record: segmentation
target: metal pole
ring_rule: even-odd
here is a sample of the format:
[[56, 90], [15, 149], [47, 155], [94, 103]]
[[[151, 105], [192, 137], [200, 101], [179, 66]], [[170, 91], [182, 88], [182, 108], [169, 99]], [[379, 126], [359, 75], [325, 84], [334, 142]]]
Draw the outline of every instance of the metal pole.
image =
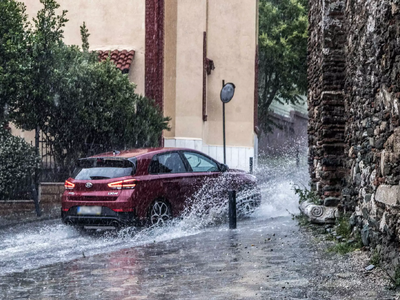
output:
[[225, 103], [223, 103], [223, 148], [224, 160], [224, 164], [226, 164], [226, 145], [225, 128]]
[[[224, 160], [224, 164], [226, 164], [226, 146], [225, 129], [225, 102], [223, 102], [223, 150]], [[225, 81], [223, 79], [222, 81], [222, 87], [226, 86], [225, 85]]]
[[31, 193], [34, 201], [36, 213], [39, 218], [41, 215], [40, 204], [39, 206], [38, 191], [36, 189], [35, 184], [32, 184], [31, 187]]
[[235, 229], [237, 228], [237, 224], [236, 205], [236, 191], [228, 191], [229, 199], [229, 229]]
[[[42, 216], [41, 215], [38, 196], [39, 184], [39, 171], [36, 167], [34, 177], [34, 182], [31, 187], [31, 191], [32, 195], [35, 205], [35, 209], [38, 217]], [[40, 130], [39, 126], [37, 126], [35, 132], [35, 145], [36, 151], [38, 155], [40, 154], [39, 147], [39, 142], [40, 144], [39, 138]]]

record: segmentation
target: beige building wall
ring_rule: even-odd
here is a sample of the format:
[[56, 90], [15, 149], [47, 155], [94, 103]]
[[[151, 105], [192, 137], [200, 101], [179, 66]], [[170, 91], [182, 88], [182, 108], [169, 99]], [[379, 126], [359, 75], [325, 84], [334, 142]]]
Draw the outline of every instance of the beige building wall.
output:
[[235, 94], [231, 102], [226, 105], [226, 143], [230, 146], [238, 146], [253, 147], [254, 117], [254, 94], [256, 38], [256, 30], [255, 26], [257, 18], [256, 0], [231, 0], [229, 1], [209, 1], [208, 34], [208, 56], [214, 60], [216, 68], [208, 78], [208, 127], [212, 128], [206, 138], [206, 143], [213, 145], [221, 144], [222, 130], [221, 122], [222, 110], [222, 104], [220, 100], [220, 92], [223, 79], [236, 85]]
[[203, 121], [202, 116], [203, 56], [203, 33], [206, 29], [206, 1], [186, 0], [180, 0], [178, 7], [177, 40], [177, 59], [176, 63], [177, 67], [176, 122], [176, 137], [188, 137], [201, 139], [203, 135], [202, 128]]
[[[69, 19], [64, 30], [64, 40], [66, 44], [81, 46], [80, 26], [85, 22], [90, 34], [89, 38], [90, 50], [135, 50], [135, 55], [130, 70], [129, 79], [137, 85], [136, 92], [140, 94], [144, 94], [145, 40], [145, 0], [120, 0], [116, 1], [104, 0], [57, 0], [60, 5], [60, 10], [67, 10], [67, 19]], [[24, 0], [30, 21], [43, 6], [39, 0]]]
[[[175, 130], [164, 134], [166, 146], [196, 148], [223, 162], [222, 105], [220, 94], [223, 80], [236, 84], [235, 95], [231, 102], [226, 105], [226, 125], [227, 163], [230, 167], [249, 169], [249, 157], [255, 157], [254, 110], [255, 62], [257, 42], [258, 0], [231, 0], [227, 1], [193, 0], [167, 1], [166, 12], [170, 3], [177, 3], [177, 19], [176, 50], [169, 48], [168, 39], [172, 39], [167, 25], [166, 28], [165, 58], [167, 62], [171, 58], [170, 51], [176, 51], [176, 67], [175, 71], [176, 77], [175, 93], [176, 100], [174, 110], [171, 110], [173, 99], [166, 96], [173, 94], [168, 91], [169, 85], [165, 83], [165, 100], [164, 112], [173, 118]], [[215, 65], [215, 69], [207, 78], [207, 121], [202, 121], [203, 32], [207, 31], [207, 58], [212, 59]], [[169, 81], [170, 70], [166, 69], [164, 83]], [[166, 25], [170, 14], [166, 13]]]
[[177, 63], [177, 25], [178, 11], [177, 6], [178, 0], [168, 0], [165, 6], [165, 20], [164, 53], [164, 96], [163, 94], [164, 102], [164, 115], [171, 117], [170, 125], [171, 129], [170, 131], [164, 131], [163, 138], [174, 138], [176, 134], [176, 101], [176, 93]]

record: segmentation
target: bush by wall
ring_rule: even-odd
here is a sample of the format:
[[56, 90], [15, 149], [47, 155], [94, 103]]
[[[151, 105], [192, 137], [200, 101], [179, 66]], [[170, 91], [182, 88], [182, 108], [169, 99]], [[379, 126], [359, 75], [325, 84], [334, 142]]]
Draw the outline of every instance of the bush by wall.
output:
[[40, 167], [40, 158], [33, 147], [27, 143], [24, 139], [11, 135], [11, 133], [4, 129], [0, 128], [0, 200], [16, 199], [21, 198], [25, 198], [29, 195], [31, 180], [34, 175], [35, 169]]

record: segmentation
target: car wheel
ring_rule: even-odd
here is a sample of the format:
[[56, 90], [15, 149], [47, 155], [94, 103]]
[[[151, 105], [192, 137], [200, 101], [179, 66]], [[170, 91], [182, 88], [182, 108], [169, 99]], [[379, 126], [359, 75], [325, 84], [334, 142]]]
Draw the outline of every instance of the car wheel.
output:
[[244, 214], [247, 216], [253, 213], [254, 213], [255, 209], [255, 208], [252, 202], [248, 202], [244, 205], [243, 210]]
[[172, 219], [172, 215], [170, 206], [164, 201], [160, 200], [156, 200], [153, 204], [150, 210], [149, 217], [149, 225], [152, 226], [161, 226], [168, 222], [168, 221]]

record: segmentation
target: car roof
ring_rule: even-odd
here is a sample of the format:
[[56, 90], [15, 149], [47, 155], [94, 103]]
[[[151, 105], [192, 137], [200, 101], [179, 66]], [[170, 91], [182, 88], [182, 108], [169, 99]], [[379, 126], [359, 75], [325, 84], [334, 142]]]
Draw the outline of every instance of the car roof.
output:
[[90, 158], [103, 157], [117, 157], [126, 158], [137, 157], [148, 154], [156, 154], [170, 151], [185, 150], [192, 151], [196, 151], [196, 150], [184, 148], [161, 147], [160, 147], [156, 148], [143, 148], [131, 149], [119, 151], [112, 151], [95, 155], [94, 156], [90, 156]]

